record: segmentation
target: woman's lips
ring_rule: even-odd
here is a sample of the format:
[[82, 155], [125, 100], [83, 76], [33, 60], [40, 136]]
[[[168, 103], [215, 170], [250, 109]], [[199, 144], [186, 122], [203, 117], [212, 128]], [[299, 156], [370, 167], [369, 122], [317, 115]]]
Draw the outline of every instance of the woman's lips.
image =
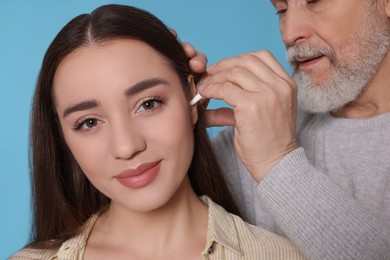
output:
[[121, 184], [129, 188], [136, 189], [141, 188], [151, 183], [157, 176], [159, 172], [160, 168], [160, 164], [161, 160], [157, 161], [156, 161], [143, 164], [134, 169], [128, 169], [123, 171], [114, 177], [121, 183]]

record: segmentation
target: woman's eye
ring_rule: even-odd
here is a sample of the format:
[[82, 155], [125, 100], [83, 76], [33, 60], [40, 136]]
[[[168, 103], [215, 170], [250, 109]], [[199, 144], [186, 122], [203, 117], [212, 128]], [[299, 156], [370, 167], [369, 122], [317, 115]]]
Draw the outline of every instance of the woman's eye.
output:
[[163, 102], [163, 100], [155, 98], [151, 98], [151, 99], [144, 100], [139, 107], [137, 111], [138, 112], [147, 111], [151, 111], [155, 109], [160, 106]]
[[96, 126], [98, 122], [97, 123], [97, 119], [87, 119], [84, 123], [86, 128], [92, 128]]
[[142, 103], [141, 107], [145, 110], [149, 110], [154, 108], [155, 106], [155, 101], [151, 100], [152, 101], [146, 101]]
[[75, 132], [76, 131], [84, 129], [87, 130], [95, 128], [95, 127], [101, 123], [100, 120], [99, 120], [95, 118], [85, 118], [87, 119], [82, 119], [81, 122], [75, 124], [77, 125], [74, 128]]

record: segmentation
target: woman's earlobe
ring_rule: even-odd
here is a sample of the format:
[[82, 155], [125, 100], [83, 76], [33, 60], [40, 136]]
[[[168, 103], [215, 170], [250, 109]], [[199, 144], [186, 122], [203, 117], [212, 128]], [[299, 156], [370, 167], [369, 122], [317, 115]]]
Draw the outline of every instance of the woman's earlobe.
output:
[[197, 106], [192, 106], [191, 109], [191, 115], [192, 129], [194, 129], [196, 124], [198, 120], [198, 110]]

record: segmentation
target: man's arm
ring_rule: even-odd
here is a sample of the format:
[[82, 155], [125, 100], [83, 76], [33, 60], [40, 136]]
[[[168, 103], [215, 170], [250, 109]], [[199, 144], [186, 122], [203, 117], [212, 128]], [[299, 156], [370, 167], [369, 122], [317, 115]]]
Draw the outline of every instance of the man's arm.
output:
[[[205, 97], [223, 99], [233, 107], [232, 113], [214, 111], [209, 114], [210, 122], [218, 122], [219, 126], [225, 121], [227, 125], [234, 125], [232, 129], [224, 130], [214, 141], [214, 149], [225, 171], [225, 176], [233, 191], [236, 201], [244, 216], [250, 219], [256, 205], [262, 205], [270, 212], [283, 231], [310, 259], [390, 259], [390, 234], [350, 196], [342, 190], [326, 176], [314, 168], [309, 162], [302, 147], [297, 149], [295, 141], [296, 111], [296, 87], [288, 75], [274, 58], [266, 52], [259, 52], [224, 60], [208, 70], [211, 80], [202, 83], [204, 88], [201, 92]], [[245, 182], [240, 178], [252, 176], [252, 181]], [[258, 196], [244, 196], [245, 194], [255, 192]], [[255, 200], [248, 203], [248, 198]], [[269, 164], [264, 168], [265, 163]]]
[[[301, 249], [308, 258], [313, 259], [390, 259], [390, 243], [389, 233], [350, 196], [329, 180], [327, 176], [319, 172], [308, 162], [303, 147], [290, 153], [275, 166], [258, 185], [252, 185], [247, 181], [243, 181], [249, 173], [234, 152], [234, 139], [232, 129], [225, 129], [213, 141], [214, 149], [223, 167], [225, 177], [230, 185], [243, 216], [253, 220], [253, 211], [265, 210], [270, 213], [286, 235]], [[251, 196], [254, 191], [258, 196]], [[253, 201], [246, 201], [253, 198]]]
[[317, 259], [390, 259], [390, 240], [388, 231], [383, 228], [374, 217], [369, 215], [352, 197], [341, 189], [326, 176], [315, 169], [308, 160], [302, 147], [289, 154], [270, 171], [257, 187], [257, 193], [259, 198], [271, 213], [286, 235], [310, 258]]

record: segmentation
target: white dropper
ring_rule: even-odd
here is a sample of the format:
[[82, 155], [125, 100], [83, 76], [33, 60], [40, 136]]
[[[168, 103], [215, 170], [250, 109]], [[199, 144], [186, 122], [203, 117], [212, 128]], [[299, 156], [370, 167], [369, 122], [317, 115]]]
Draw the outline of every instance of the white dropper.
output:
[[204, 98], [199, 92], [199, 90], [196, 95], [194, 97], [190, 102], [191, 107], [192, 106], [194, 105], [202, 99]]

